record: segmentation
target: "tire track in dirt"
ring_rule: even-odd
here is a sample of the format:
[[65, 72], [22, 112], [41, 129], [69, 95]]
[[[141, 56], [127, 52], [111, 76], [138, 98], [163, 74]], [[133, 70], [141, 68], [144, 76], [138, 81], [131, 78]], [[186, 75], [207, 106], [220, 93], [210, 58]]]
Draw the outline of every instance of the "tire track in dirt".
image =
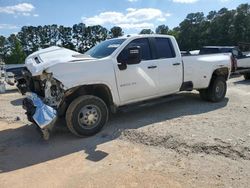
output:
[[126, 130], [122, 132], [121, 140], [122, 138], [131, 142], [137, 143], [149, 146], [163, 147], [166, 149], [171, 149], [177, 152], [178, 153], [187, 155], [191, 153], [197, 154], [200, 153], [204, 153], [208, 155], [216, 155], [221, 156], [235, 160], [241, 159], [246, 160], [250, 160], [250, 148], [241, 146], [233, 146], [226, 142], [219, 140], [220, 139], [215, 140], [216, 144], [209, 145], [209, 144], [201, 142], [199, 143], [189, 144], [184, 140], [180, 139], [178, 135], [176, 136], [171, 135], [161, 136], [154, 136], [135, 130]]

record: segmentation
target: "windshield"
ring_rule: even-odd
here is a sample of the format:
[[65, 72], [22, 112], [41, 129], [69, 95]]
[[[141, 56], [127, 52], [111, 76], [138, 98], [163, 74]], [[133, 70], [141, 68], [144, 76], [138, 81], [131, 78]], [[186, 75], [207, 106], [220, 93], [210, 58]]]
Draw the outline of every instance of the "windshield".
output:
[[109, 40], [102, 42], [95, 46], [85, 53], [87, 55], [89, 55], [94, 58], [103, 58], [108, 56], [112, 54], [126, 39], [111, 39], [113, 40]]

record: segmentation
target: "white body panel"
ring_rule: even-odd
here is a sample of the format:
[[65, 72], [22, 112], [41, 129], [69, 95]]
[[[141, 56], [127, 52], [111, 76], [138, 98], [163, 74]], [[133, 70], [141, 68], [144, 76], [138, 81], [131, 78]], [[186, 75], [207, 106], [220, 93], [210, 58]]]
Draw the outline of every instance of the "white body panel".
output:
[[193, 85], [194, 89], [207, 88], [210, 82], [212, 74], [213, 74], [214, 70], [224, 67], [228, 68], [230, 70], [231, 65], [230, 64], [231, 59], [230, 58], [230, 54], [213, 54], [211, 55], [207, 55], [187, 56], [183, 57], [184, 65], [184, 82], [191, 81], [193, 82]]
[[[56, 64], [64, 63], [65, 62], [77, 60], [79, 58], [72, 57], [75, 55], [80, 55], [80, 53], [67, 49], [54, 46], [51, 47], [47, 48], [46, 48], [33, 53], [27, 57], [25, 63], [27, 68], [29, 69], [33, 76], [40, 75], [42, 74], [43, 70], [47, 69], [47, 68], [52, 66]], [[40, 63], [39, 64], [35, 61], [34, 57], [38, 57], [37, 58]], [[88, 57], [87, 59], [91, 59], [93, 58]]]
[[158, 70], [156, 69], [148, 69], [147, 67], [155, 64], [154, 63], [153, 61], [143, 61], [139, 64], [133, 65], [129, 65], [126, 70], [119, 70], [117, 66], [115, 66], [115, 70], [117, 79], [117, 86], [120, 97], [120, 100], [121, 104], [124, 104], [133, 102], [138, 100], [147, 98], [153, 96], [155, 96], [158, 92], [158, 81], [159, 79], [158, 74]]
[[[115, 105], [119, 106], [127, 104], [178, 92], [180, 89], [183, 82], [192, 81], [195, 89], [207, 88], [213, 73], [216, 69], [224, 67], [228, 68], [230, 72], [230, 56], [222, 54], [214, 55], [195, 56], [185, 57], [182, 59], [178, 45], [174, 37], [165, 35], [144, 35], [140, 36], [135, 36], [127, 38], [125, 42], [121, 45], [109, 56], [105, 58], [99, 59], [92, 58], [67, 49], [55, 47], [48, 48], [31, 54], [26, 60], [26, 65], [33, 76], [41, 75], [45, 70], [48, 73], [52, 73], [53, 77], [62, 83], [65, 90], [78, 86], [96, 84], [104, 84], [110, 89]], [[146, 61], [142, 61], [138, 64], [132, 65], [128, 65], [126, 70], [119, 70], [116, 59], [118, 55], [129, 42], [137, 38], [158, 37], [168, 37], [172, 41], [174, 50], [176, 54], [176, 58], [161, 59], [157, 59]], [[41, 61], [38, 63], [33, 59], [37, 57]], [[149, 69], [149, 65], [158, 67], [154, 69]], [[177, 63], [180, 65], [173, 65]]]
[[250, 68], [250, 56], [246, 56], [246, 57], [238, 59], [237, 60], [237, 67], [240, 68]]
[[120, 100], [119, 99], [116, 86], [116, 78], [114, 72], [113, 64], [111, 59], [107, 58], [107, 59], [83, 61], [78, 61], [62, 63], [53, 66], [48, 68], [45, 72], [51, 73], [54, 75], [52, 76], [64, 84], [65, 90], [75, 87], [83, 85], [99, 84], [103, 84], [107, 86], [110, 90], [112, 94], [113, 98], [115, 104], [118, 105]]

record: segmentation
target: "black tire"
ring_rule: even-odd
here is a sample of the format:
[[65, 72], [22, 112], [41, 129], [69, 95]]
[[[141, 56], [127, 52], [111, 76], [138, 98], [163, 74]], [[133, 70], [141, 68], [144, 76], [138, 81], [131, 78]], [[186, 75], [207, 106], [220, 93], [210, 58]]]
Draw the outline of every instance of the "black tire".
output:
[[200, 95], [202, 99], [212, 102], [218, 102], [222, 101], [225, 97], [227, 89], [227, 86], [225, 78], [221, 76], [219, 76], [217, 77], [212, 79], [210, 84], [208, 88], [206, 89], [200, 90]]
[[248, 74], [244, 74], [244, 76], [245, 80], [249, 80], [250, 78], [250, 73], [246, 73]]
[[[108, 110], [107, 106], [103, 100], [97, 97], [89, 95], [85, 95], [77, 98], [70, 104], [66, 112], [66, 120], [67, 126], [71, 132], [77, 136], [90, 136], [95, 134], [99, 132], [106, 123], [108, 119]], [[90, 117], [91, 115], [91, 119], [89, 119]]]

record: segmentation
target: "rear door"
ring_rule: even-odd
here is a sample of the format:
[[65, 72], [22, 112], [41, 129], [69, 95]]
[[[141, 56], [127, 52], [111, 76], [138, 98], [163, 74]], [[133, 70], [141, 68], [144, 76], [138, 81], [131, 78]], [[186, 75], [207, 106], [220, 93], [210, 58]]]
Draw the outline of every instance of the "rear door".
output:
[[157, 63], [159, 74], [159, 85], [158, 89], [160, 94], [169, 94], [177, 92], [180, 88], [183, 80], [183, 73], [182, 60], [180, 54], [176, 54], [180, 52], [175, 52], [174, 46], [171, 39], [170, 38], [162, 37], [158, 37], [154, 38], [154, 50], [156, 54], [157, 59]]

